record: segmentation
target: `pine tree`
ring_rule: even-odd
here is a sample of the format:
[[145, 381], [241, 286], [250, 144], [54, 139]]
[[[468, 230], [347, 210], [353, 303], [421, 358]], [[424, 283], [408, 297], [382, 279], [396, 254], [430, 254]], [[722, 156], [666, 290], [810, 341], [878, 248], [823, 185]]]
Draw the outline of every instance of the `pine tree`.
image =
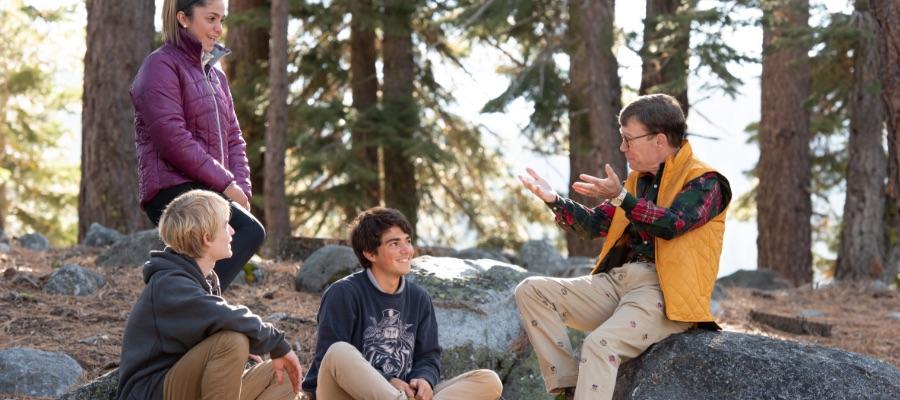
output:
[[758, 268], [773, 270], [797, 285], [812, 281], [811, 232], [810, 220], [812, 209], [810, 196], [811, 166], [809, 112], [805, 107], [810, 91], [810, 75], [807, 44], [802, 41], [791, 40], [803, 35], [808, 28], [809, 9], [808, 0], [766, 0], [762, 2], [764, 12], [763, 31], [762, 111], [759, 129], [760, 155], [758, 167], [759, 184], [757, 190]]
[[87, 44], [84, 67], [84, 88], [82, 118], [82, 176], [79, 197], [79, 238], [83, 237], [88, 227], [95, 222], [125, 232], [131, 232], [150, 227], [150, 222], [139, 206], [133, 120], [134, 116], [129, 96], [130, 85], [145, 57], [152, 51], [154, 34], [154, 3], [138, 0], [94, 0], [88, 3]]

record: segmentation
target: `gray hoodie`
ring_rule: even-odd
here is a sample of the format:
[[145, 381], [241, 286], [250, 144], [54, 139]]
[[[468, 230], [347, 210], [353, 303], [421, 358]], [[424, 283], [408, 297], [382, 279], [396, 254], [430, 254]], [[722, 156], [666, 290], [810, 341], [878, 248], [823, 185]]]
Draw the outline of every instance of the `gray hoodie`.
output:
[[273, 359], [283, 356], [291, 350], [282, 333], [270, 324], [263, 321], [246, 307], [229, 305], [222, 297], [211, 294], [211, 288], [193, 259], [167, 249], [163, 251], [153, 251], [143, 268], [143, 275], [146, 286], [129, 315], [124, 334], [119, 371], [120, 378], [116, 398], [121, 400], [162, 399], [163, 386], [166, 373], [184, 354], [207, 337], [224, 330], [239, 332], [247, 335], [250, 345], [250, 353], [259, 355], [268, 353]]

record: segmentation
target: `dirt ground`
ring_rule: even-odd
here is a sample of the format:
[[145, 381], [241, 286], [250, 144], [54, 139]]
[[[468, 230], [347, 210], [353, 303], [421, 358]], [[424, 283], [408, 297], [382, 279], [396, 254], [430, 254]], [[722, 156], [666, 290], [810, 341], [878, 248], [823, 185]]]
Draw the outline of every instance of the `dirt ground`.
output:
[[[80, 363], [85, 370], [84, 381], [88, 381], [117, 366], [124, 325], [132, 305], [144, 286], [139, 267], [101, 268], [94, 267], [94, 260], [101, 250], [80, 247], [32, 253], [13, 244], [11, 252], [0, 256], [0, 349], [23, 347], [65, 352]], [[799, 289], [771, 292], [736, 289], [725, 290], [729, 297], [721, 303], [725, 311], [719, 320], [724, 329], [840, 348], [878, 358], [900, 368], [900, 319], [889, 316], [890, 312], [900, 312], [900, 293], [896, 290], [874, 290], [853, 286], [841, 286], [822, 289]], [[251, 285], [233, 285], [224, 295], [229, 302], [243, 304], [264, 318], [275, 313], [285, 313], [289, 316], [277, 322], [295, 348], [302, 364], [306, 365], [311, 361], [315, 329], [315, 318], [319, 300], [318, 295], [296, 292], [293, 288], [293, 278], [300, 265], [296, 262], [263, 262], [268, 275], [262, 282]], [[53, 269], [71, 262], [99, 272], [108, 282], [101, 290], [84, 297], [51, 295], [42, 292], [41, 288]], [[751, 310], [796, 317], [802, 310], [816, 310], [825, 314], [809, 320], [833, 325], [832, 337], [823, 337], [791, 334], [751, 321], [749, 315]], [[0, 399], [14, 398], [0, 393]]]

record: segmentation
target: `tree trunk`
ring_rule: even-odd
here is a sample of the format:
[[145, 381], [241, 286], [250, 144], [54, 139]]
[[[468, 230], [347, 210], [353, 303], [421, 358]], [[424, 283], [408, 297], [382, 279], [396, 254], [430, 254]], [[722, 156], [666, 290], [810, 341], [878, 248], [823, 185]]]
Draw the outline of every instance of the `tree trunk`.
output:
[[[353, 4], [350, 40], [351, 44], [351, 79], [353, 102], [353, 107], [359, 120], [366, 111], [377, 104], [378, 80], [376, 72], [376, 37], [373, 24], [375, 16], [370, 0], [355, 0]], [[356, 177], [359, 189], [366, 207], [378, 206], [381, 202], [380, 183], [379, 178], [378, 147], [372, 142], [371, 134], [361, 123], [353, 126], [351, 143], [355, 160], [363, 166], [363, 170], [371, 172], [372, 176], [362, 176]]]
[[79, 196], [79, 217], [78, 238], [82, 239], [91, 223], [96, 222], [123, 232], [131, 232], [152, 226], [139, 205], [135, 148], [133, 138], [133, 112], [129, 95], [130, 85], [144, 58], [152, 51], [154, 36], [154, 2], [139, 0], [92, 0], [87, 2], [87, 39], [84, 66], [84, 88], [83, 99], [81, 177]]
[[882, 278], [884, 271], [884, 183], [887, 173], [885, 151], [883, 146], [884, 130], [884, 104], [881, 97], [878, 75], [879, 62], [877, 26], [866, 4], [857, 2], [856, 28], [865, 33], [854, 50], [854, 73], [853, 92], [850, 100], [851, 126], [849, 142], [849, 158], [846, 178], [847, 186], [840, 245], [835, 273], [835, 277], [840, 280], [862, 281]]
[[[570, 25], [567, 32], [568, 52], [570, 59], [570, 80], [567, 91], [570, 107], [569, 111], [570, 129], [569, 136], [570, 184], [576, 182], [580, 173], [604, 177], [603, 165], [609, 163], [621, 177], [625, 178], [626, 164], [624, 156], [619, 150], [620, 136], [618, 130], [617, 115], [621, 108], [621, 92], [617, 60], [612, 52], [615, 0], [572, 0], [569, 5]], [[597, 256], [601, 247], [602, 240], [585, 241], [571, 232], [566, 232], [566, 239], [569, 256]], [[569, 198], [588, 206], [592, 206], [599, 201], [570, 191]]]
[[885, 276], [889, 284], [896, 280], [900, 261], [900, 214], [900, 3], [893, 0], [871, 0], [872, 13], [876, 20], [881, 39], [879, 46], [880, 69], [879, 76], [883, 90], [882, 95], [887, 116], [888, 172], [886, 215], [887, 248]]
[[285, 156], [286, 148], [288, 87], [287, 66], [288, 48], [287, 31], [289, 7], [288, 0], [272, 0], [271, 15], [270, 84], [270, 102], [268, 112], [268, 127], [266, 135], [264, 202], [269, 256], [280, 257], [285, 243], [290, 234], [290, 221], [285, 196]]
[[404, 0], [385, 0], [384, 6], [383, 69], [384, 82], [383, 97], [385, 115], [394, 122], [391, 125], [395, 135], [385, 138], [384, 159], [385, 183], [385, 201], [388, 206], [398, 209], [404, 214], [415, 229], [419, 204], [414, 163], [409, 151], [414, 143], [413, 137], [420, 124], [417, 105], [413, 96], [415, 73], [413, 54], [411, 20], [418, 3]]
[[[259, 110], [259, 104], [265, 100], [264, 91], [268, 84], [267, 80], [268, 72], [264, 67], [269, 55], [269, 0], [228, 0], [229, 18], [226, 34], [226, 46], [232, 50], [232, 54], [222, 59], [227, 73], [235, 108], [235, 113], [240, 124], [243, 136], [247, 144], [247, 155], [251, 174], [250, 178], [253, 193], [265, 194], [264, 157], [262, 153], [266, 132], [266, 113]], [[252, 213], [261, 221], [266, 221], [264, 202], [253, 201], [251, 205]]]
[[758, 164], [757, 214], [758, 228], [758, 268], [773, 270], [796, 285], [812, 282], [811, 227], [811, 164], [809, 114], [804, 104], [810, 92], [810, 71], [807, 45], [791, 33], [808, 26], [809, 10], [808, 0], [765, 0], [764, 5], [761, 117], [759, 128], [760, 157]]
[[690, 51], [690, 20], [673, 19], [679, 12], [680, 8], [693, 8], [694, 0], [647, 0], [642, 48], [640, 52], [642, 60], [642, 78], [638, 94], [664, 93], [669, 94], [678, 99], [683, 111], [686, 117], [689, 109], [687, 88]]

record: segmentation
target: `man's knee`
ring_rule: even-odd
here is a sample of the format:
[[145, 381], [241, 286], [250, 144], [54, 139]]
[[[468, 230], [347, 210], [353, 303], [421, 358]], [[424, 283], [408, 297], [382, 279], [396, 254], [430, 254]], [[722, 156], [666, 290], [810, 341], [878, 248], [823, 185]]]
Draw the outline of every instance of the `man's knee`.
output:
[[535, 287], [542, 278], [543, 277], [528, 277], [519, 283], [516, 287], [514, 291], [516, 302], [520, 303], [529, 298], [530, 294], [535, 290]]
[[474, 370], [473, 373], [472, 378], [482, 384], [486, 393], [492, 394], [498, 398], [502, 395], [503, 385], [499, 377], [494, 371], [486, 369]]

